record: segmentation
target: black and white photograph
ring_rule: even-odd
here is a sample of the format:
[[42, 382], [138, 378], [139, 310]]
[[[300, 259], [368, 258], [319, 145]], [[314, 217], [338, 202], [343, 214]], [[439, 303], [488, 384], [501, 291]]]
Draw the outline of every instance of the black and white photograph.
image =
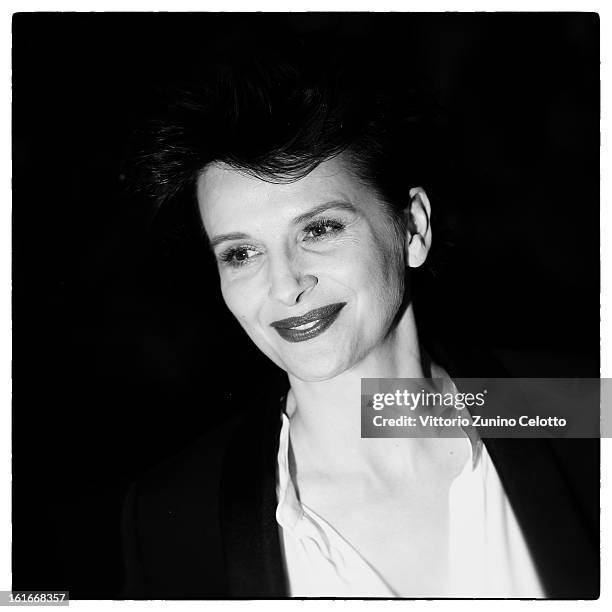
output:
[[14, 329], [11, 425], [11, 602], [28, 602], [27, 593], [65, 593], [69, 599], [121, 602], [157, 600], [446, 599], [597, 600], [606, 584], [600, 550], [600, 397], [600, 16], [594, 12], [149, 12], [20, 12], [12, 14], [12, 325]]

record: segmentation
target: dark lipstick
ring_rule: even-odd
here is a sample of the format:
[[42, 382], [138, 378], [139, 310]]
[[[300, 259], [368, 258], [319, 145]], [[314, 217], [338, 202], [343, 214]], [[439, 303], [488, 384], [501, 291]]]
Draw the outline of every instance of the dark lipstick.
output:
[[[311, 339], [319, 335], [329, 328], [336, 319], [340, 311], [346, 304], [345, 302], [328, 305], [320, 308], [315, 309], [299, 317], [292, 317], [272, 322], [271, 324], [282, 338], [290, 342], [299, 342]], [[302, 326], [311, 323], [315, 323], [307, 328], [297, 329]]]

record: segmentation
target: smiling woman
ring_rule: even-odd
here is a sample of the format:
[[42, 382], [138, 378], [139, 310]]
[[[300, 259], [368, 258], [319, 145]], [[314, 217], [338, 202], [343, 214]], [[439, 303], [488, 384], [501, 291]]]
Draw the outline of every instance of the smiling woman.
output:
[[[362, 184], [348, 169], [350, 163], [344, 153], [320, 164], [303, 178], [284, 184], [270, 183], [226, 166], [216, 164], [208, 166], [198, 177], [197, 195], [204, 226], [218, 260], [222, 294], [228, 307], [260, 350], [282, 369], [302, 380], [328, 380], [344, 373], [366, 369], [380, 359], [397, 360], [406, 349], [399, 335], [411, 333], [409, 329], [394, 332], [395, 340], [385, 339], [403, 301], [406, 261], [424, 261], [425, 240], [415, 240], [410, 233], [407, 241], [396, 235], [400, 223], [393, 223], [386, 205], [371, 187]], [[424, 190], [407, 188], [405, 198], [406, 226], [416, 227], [417, 209], [427, 232], [428, 207]], [[410, 304], [406, 304], [404, 319], [412, 319]], [[398, 247], [406, 241], [405, 255]], [[419, 372], [415, 365], [404, 372]]]
[[[558, 565], [560, 551], [545, 510], [565, 505], [562, 488], [545, 504], [533, 509], [534, 482], [517, 480], [520, 461], [541, 456], [511, 440], [484, 444], [475, 430], [456, 427], [456, 437], [377, 439], [361, 437], [361, 381], [365, 378], [419, 378], [455, 391], [451, 376], [460, 375], [423, 346], [414, 309], [412, 271], [427, 262], [432, 244], [431, 176], [437, 172], [431, 127], [436, 108], [418, 87], [407, 87], [398, 97], [384, 71], [366, 71], [363, 65], [297, 45], [294, 57], [285, 46], [281, 62], [276, 53], [234, 58], [171, 108], [164, 120], [154, 125], [152, 144], [140, 158], [144, 179], [159, 205], [167, 205], [182, 189], [194, 194], [205, 235], [215, 258], [224, 302], [259, 350], [287, 374], [288, 390], [274, 406], [254, 406], [132, 486], [124, 508], [126, 596], [147, 598], [274, 597], [501, 597], [594, 596], [596, 577]], [[583, 530], [568, 518], [563, 528]]]

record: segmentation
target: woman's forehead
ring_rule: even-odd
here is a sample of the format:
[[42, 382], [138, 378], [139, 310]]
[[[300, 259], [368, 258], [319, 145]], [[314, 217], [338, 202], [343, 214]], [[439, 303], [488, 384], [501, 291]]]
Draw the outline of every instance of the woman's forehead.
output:
[[197, 189], [198, 204], [207, 230], [216, 230], [216, 226], [251, 218], [285, 216], [289, 218], [325, 202], [338, 201], [346, 201], [359, 208], [359, 201], [363, 196], [363, 187], [337, 158], [323, 162], [303, 178], [289, 183], [273, 183], [265, 181], [223, 164], [215, 164], [206, 168], [198, 178]]

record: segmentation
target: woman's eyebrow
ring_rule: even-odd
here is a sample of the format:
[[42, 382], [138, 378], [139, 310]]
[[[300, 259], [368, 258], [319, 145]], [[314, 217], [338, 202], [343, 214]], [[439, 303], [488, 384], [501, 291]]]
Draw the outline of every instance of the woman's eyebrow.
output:
[[[346, 201], [340, 200], [322, 203], [316, 206], [306, 212], [299, 215], [292, 220], [292, 224], [296, 225], [300, 225], [307, 222], [321, 213], [331, 209], [341, 209], [356, 214], [358, 211], [353, 205]], [[210, 241], [210, 247], [214, 249], [220, 244], [227, 241], [249, 239], [249, 235], [242, 232], [231, 232], [233, 233], [220, 234], [213, 237]]]
[[356, 213], [359, 211], [349, 202], [342, 200], [336, 200], [334, 201], [329, 201], [316, 206], [308, 211], [299, 215], [292, 220], [293, 225], [300, 225], [310, 220], [319, 214], [330, 209], [341, 209], [349, 212]]
[[210, 240], [210, 244], [211, 248], [214, 248], [220, 244], [227, 241], [236, 240], [242, 240], [250, 238], [247, 234], [240, 232], [235, 232], [233, 233], [220, 234], [214, 237]]

